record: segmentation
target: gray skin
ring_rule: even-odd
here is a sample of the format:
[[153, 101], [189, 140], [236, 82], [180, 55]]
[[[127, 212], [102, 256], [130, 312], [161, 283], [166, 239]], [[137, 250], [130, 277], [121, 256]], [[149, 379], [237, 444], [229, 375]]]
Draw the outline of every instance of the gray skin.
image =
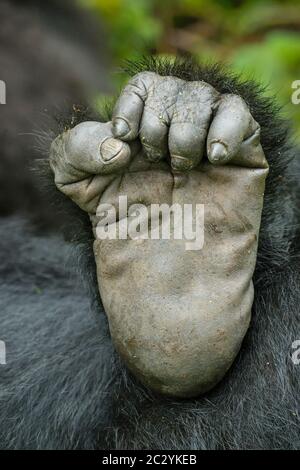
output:
[[[252, 117], [244, 101], [237, 95], [221, 95], [208, 84], [201, 82], [187, 82], [174, 77], [162, 77], [152, 72], [144, 72], [133, 77], [123, 91], [114, 109], [112, 123], [85, 122], [57, 137], [51, 146], [50, 161], [57, 187], [90, 215], [95, 237], [94, 248], [100, 294], [108, 317], [112, 339], [118, 352], [132, 372], [147, 386], [159, 393], [177, 397], [193, 397], [208, 391], [218, 383], [230, 367], [239, 350], [250, 321], [254, 293], [252, 279], [256, 261], [257, 247], [265, 183], [268, 167], [259, 139], [259, 126]], [[104, 240], [97, 237], [98, 209], [100, 203], [110, 203], [117, 207], [119, 195], [127, 195], [129, 206], [136, 203], [149, 204], [204, 204], [204, 244], [201, 250], [186, 251], [186, 240], [154, 240], [148, 239]]]

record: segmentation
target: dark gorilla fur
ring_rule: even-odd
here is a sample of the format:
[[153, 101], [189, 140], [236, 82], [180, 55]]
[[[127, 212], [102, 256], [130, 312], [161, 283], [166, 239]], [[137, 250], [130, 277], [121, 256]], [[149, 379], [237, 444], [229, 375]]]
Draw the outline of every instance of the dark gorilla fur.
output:
[[109, 92], [107, 73], [108, 62], [105, 51], [105, 41], [101, 32], [101, 24], [85, 11], [74, 5], [74, 1], [66, 0], [0, 0], [0, 79], [5, 81], [7, 88], [7, 102], [5, 106], [0, 105], [0, 215], [11, 215], [19, 211], [30, 216], [41, 229], [49, 229], [57, 218], [57, 213], [44, 210], [47, 206], [34, 175], [30, 170], [31, 162], [39, 156], [34, 145], [33, 127], [42, 120], [47, 122], [45, 108], [58, 106], [63, 102], [68, 102], [75, 94], [79, 101], [86, 99], [100, 88], [104, 92]]
[[[129, 64], [129, 71], [153, 70], [163, 75], [174, 75], [189, 80], [204, 80], [223, 93], [238, 93], [244, 98], [262, 129], [262, 143], [271, 168], [267, 183], [255, 277], [255, 300], [251, 325], [237, 359], [223, 381], [209, 393], [194, 400], [175, 400], [157, 396], [137, 383], [120, 362], [112, 347], [106, 319], [96, 286], [95, 267], [91, 246], [92, 236], [86, 216], [60, 194], [56, 194], [57, 211], [66, 207], [67, 238], [77, 242], [77, 248], [72, 248], [59, 237], [37, 238], [30, 235], [25, 226], [13, 219], [2, 223], [1, 238], [6, 254], [0, 268], [5, 280], [1, 286], [1, 294], [6, 300], [6, 309], [1, 311], [1, 339], [6, 340], [8, 364], [0, 367], [1, 380], [0, 399], [0, 448], [74, 449], [300, 449], [299, 414], [300, 368], [291, 361], [292, 343], [300, 337], [299, 207], [299, 164], [296, 158], [297, 151], [289, 142], [288, 125], [280, 119], [272, 101], [262, 97], [261, 90], [251, 82], [243, 83], [218, 66], [200, 67], [188, 61], [179, 60], [172, 64], [145, 58], [141, 63]], [[74, 116], [61, 122], [62, 128], [90, 118], [77, 108]], [[87, 289], [82, 290], [82, 277], [86, 280]], [[68, 261], [70, 251], [76, 264]]]

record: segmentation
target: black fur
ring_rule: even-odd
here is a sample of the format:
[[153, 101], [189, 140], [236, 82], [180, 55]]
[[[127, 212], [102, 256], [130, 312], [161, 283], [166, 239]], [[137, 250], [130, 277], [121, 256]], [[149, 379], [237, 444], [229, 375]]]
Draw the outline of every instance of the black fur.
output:
[[74, 4], [74, 1], [46, 0], [0, 0], [1, 27], [0, 32], [0, 79], [5, 81], [7, 86], [7, 105], [0, 105], [0, 215], [11, 215], [18, 212], [31, 216], [41, 228], [50, 228], [58, 215], [47, 210], [47, 203], [39, 190], [38, 183], [30, 170], [31, 162], [40, 156], [34, 147], [34, 128], [39, 126], [50, 106], [55, 107], [76, 96], [80, 103], [98, 91], [109, 92], [105, 46], [106, 42], [101, 33], [101, 26], [97, 20]]
[[[68, 202], [66, 211], [69, 215], [75, 209], [75, 222], [71, 224], [68, 217], [68, 238], [77, 240], [75, 255], [77, 267], [86, 259], [83, 276], [92, 288], [93, 309], [89, 308], [88, 293], [78, 288], [78, 269], [65, 267], [69, 247], [59, 238], [30, 238], [25, 227], [10, 219], [1, 230], [1, 243], [5, 243], [7, 256], [1, 263], [1, 270], [6, 279], [0, 290], [7, 299], [7, 311], [1, 311], [0, 339], [7, 340], [8, 366], [0, 366], [1, 381], [0, 400], [0, 446], [4, 448], [21, 448], [202, 449], [300, 449], [299, 417], [300, 367], [291, 362], [292, 342], [300, 338], [299, 208], [299, 164], [296, 158], [297, 150], [289, 144], [288, 125], [280, 119], [272, 101], [263, 98], [257, 86], [251, 83], [242, 83], [218, 66], [200, 67], [189, 61], [177, 61], [173, 64], [146, 59], [137, 64], [129, 64], [129, 71], [152, 70], [164, 75], [175, 75], [188, 80], [203, 79], [222, 92], [238, 93], [246, 100], [255, 118], [262, 126], [262, 143], [271, 168], [267, 183], [259, 244], [258, 259], [254, 279], [256, 293], [251, 326], [235, 363], [223, 381], [207, 395], [193, 400], [174, 400], [157, 396], [137, 383], [126, 370], [115, 354], [109, 336], [106, 320], [96, 287], [95, 268], [90, 246], [92, 238], [85, 216]], [[60, 207], [65, 199], [59, 195]], [[78, 250], [83, 252], [78, 260]]]

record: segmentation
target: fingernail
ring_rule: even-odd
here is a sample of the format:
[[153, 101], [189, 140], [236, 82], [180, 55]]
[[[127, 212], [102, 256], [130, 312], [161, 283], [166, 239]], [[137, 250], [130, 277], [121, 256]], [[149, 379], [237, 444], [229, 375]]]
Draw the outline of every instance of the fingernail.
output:
[[109, 161], [115, 157], [122, 149], [124, 143], [113, 138], [108, 138], [101, 144], [100, 148], [100, 152], [101, 156], [104, 161]]
[[228, 153], [227, 149], [224, 144], [223, 144], [219, 142], [216, 142], [211, 145], [210, 154], [210, 160], [214, 161], [215, 162], [220, 162], [224, 161], [228, 157]]
[[115, 118], [113, 121], [113, 132], [115, 137], [119, 137], [120, 138], [126, 136], [126, 134], [128, 134], [130, 130], [129, 126], [125, 120], [121, 118]]

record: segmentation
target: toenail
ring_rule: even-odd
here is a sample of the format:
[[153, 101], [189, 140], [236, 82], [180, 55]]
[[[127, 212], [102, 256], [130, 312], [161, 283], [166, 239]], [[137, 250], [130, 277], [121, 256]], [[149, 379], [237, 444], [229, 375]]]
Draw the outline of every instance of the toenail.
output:
[[100, 154], [102, 158], [105, 162], [109, 161], [118, 155], [121, 150], [122, 150], [123, 146], [123, 142], [119, 141], [116, 139], [112, 138], [108, 138], [103, 142], [102, 143], [100, 147]]
[[215, 142], [211, 144], [210, 153], [210, 160], [212, 160], [214, 162], [222, 162], [226, 160], [228, 156], [228, 152], [226, 147], [223, 143], [219, 142]]
[[127, 122], [122, 118], [115, 118], [113, 121], [113, 132], [115, 137], [124, 137], [129, 133], [130, 129], [130, 128]]
[[179, 156], [172, 156], [171, 154], [171, 165], [174, 171], [175, 170], [186, 171], [191, 169], [193, 164], [189, 159]]
[[143, 144], [144, 147], [146, 152], [147, 157], [150, 161], [154, 163], [160, 161], [162, 157], [161, 152], [158, 150], [152, 147], [147, 145], [148, 144]]

